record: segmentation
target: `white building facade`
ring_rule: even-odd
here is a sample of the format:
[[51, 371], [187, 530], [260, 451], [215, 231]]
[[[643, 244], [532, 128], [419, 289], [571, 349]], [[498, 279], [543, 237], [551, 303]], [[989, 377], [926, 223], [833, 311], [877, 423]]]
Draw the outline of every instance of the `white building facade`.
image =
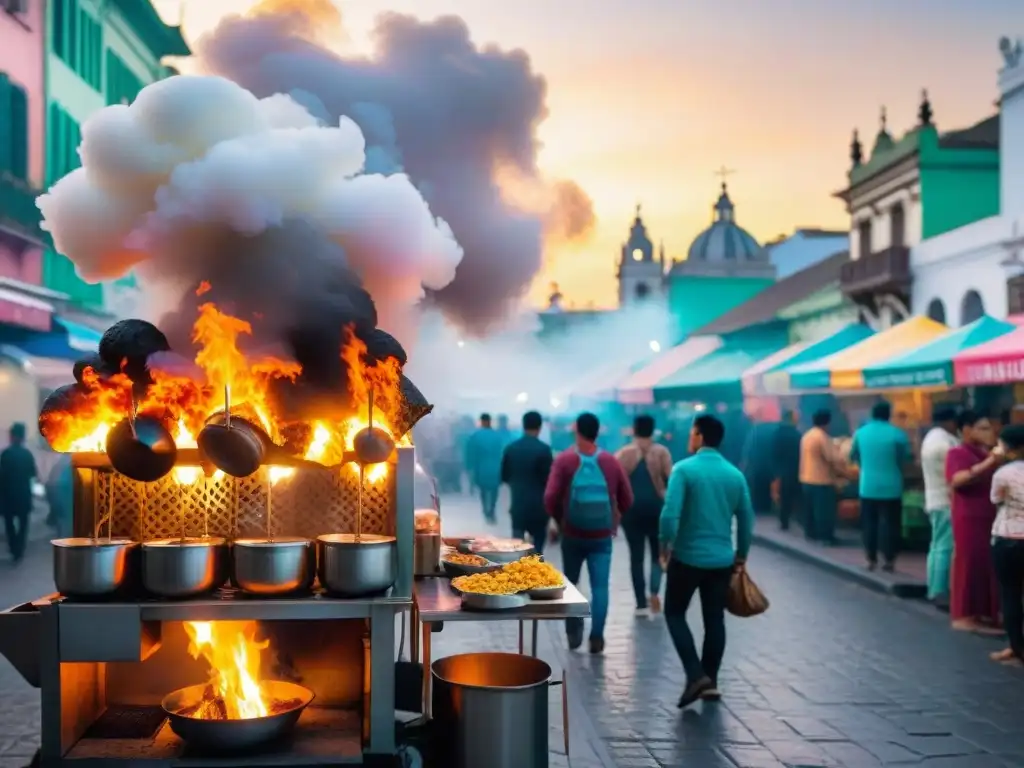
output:
[[999, 135], [1000, 213], [916, 243], [911, 254], [913, 277], [913, 313], [929, 316], [953, 327], [965, 325], [985, 314], [1001, 318], [1024, 311], [1024, 200], [1024, 60], [1021, 43], [1003, 39], [999, 45], [1005, 63], [998, 76], [1000, 95]]

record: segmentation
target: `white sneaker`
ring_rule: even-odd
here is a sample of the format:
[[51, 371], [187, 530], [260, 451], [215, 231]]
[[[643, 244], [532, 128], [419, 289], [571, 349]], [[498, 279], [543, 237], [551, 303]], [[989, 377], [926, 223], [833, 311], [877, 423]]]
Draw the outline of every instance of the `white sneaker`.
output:
[[640, 618], [647, 618], [651, 615], [649, 608], [636, 608], [634, 613], [635, 617]]

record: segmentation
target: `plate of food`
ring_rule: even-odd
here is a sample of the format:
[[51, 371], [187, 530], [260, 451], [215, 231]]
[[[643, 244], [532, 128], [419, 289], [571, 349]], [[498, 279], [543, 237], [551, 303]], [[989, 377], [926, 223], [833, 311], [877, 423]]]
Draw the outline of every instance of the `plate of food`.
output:
[[469, 574], [490, 572], [501, 568], [500, 564], [494, 563], [479, 555], [456, 552], [448, 552], [443, 555], [441, 559], [442, 566], [447, 574], [452, 577], [456, 577]]
[[532, 544], [521, 539], [481, 537], [466, 542], [459, 549], [469, 554], [477, 554], [492, 562], [501, 563], [509, 563], [534, 554], [535, 550]]
[[563, 573], [535, 555], [525, 557], [488, 572], [462, 576], [452, 579], [451, 586], [454, 591], [461, 595], [464, 608], [479, 610], [504, 610], [525, 606], [533, 596], [534, 591], [539, 590], [542, 597], [534, 599], [558, 599], [560, 589], [564, 594], [565, 584]]

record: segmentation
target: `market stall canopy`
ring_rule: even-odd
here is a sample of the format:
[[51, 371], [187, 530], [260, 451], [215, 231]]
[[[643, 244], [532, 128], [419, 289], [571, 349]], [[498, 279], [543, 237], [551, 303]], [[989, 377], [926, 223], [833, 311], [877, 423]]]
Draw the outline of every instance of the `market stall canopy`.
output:
[[654, 403], [654, 389], [658, 384], [678, 371], [721, 347], [722, 339], [718, 336], [694, 336], [665, 352], [629, 376], [616, 387], [616, 398], [620, 403], [634, 405], [649, 405]]
[[875, 366], [863, 370], [865, 388], [906, 388], [930, 386], [951, 386], [954, 382], [954, 367], [953, 360], [959, 353], [1003, 336], [1015, 330], [1015, 324], [984, 316], [969, 325], [953, 330], [915, 350], [892, 358]]
[[607, 402], [615, 399], [615, 391], [618, 384], [631, 375], [638, 366], [636, 362], [631, 363], [619, 361], [597, 367], [565, 391], [564, 399], [588, 402]]
[[742, 398], [741, 378], [743, 373], [762, 360], [778, 352], [784, 344], [768, 341], [756, 342], [728, 342], [665, 379], [654, 387], [655, 402], [677, 401], [690, 402], [722, 402]]
[[1019, 327], [1014, 330], [985, 343], [964, 351], [953, 358], [954, 384], [961, 386], [998, 385], [1024, 381], [1024, 327]]
[[838, 390], [862, 389], [864, 385], [863, 370], [885, 360], [922, 346], [949, 331], [948, 326], [923, 316], [915, 316], [899, 324], [874, 334], [860, 342], [817, 361], [788, 368], [791, 388], [796, 390], [832, 388]]
[[863, 341], [873, 335], [874, 331], [869, 326], [859, 323], [845, 326], [829, 337], [804, 345], [802, 349], [785, 361], [762, 372], [758, 384], [761, 392], [765, 394], [784, 394], [792, 390], [789, 371], [795, 367], [809, 365], [835, 354]]
[[752, 395], [763, 394], [762, 380], [764, 375], [770, 371], [788, 363], [807, 348], [809, 344], [805, 342], [790, 345], [765, 358], [744, 371], [741, 377], [742, 392], [746, 395]]

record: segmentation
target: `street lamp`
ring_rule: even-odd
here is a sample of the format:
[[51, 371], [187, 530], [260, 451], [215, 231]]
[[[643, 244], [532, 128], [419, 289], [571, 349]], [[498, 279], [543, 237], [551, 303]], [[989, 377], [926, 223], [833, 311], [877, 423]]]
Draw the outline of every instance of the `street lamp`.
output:
[[649, 343], [649, 348], [653, 353], [657, 353], [661, 351], [661, 347], [660, 343], [656, 340], [651, 340]]

